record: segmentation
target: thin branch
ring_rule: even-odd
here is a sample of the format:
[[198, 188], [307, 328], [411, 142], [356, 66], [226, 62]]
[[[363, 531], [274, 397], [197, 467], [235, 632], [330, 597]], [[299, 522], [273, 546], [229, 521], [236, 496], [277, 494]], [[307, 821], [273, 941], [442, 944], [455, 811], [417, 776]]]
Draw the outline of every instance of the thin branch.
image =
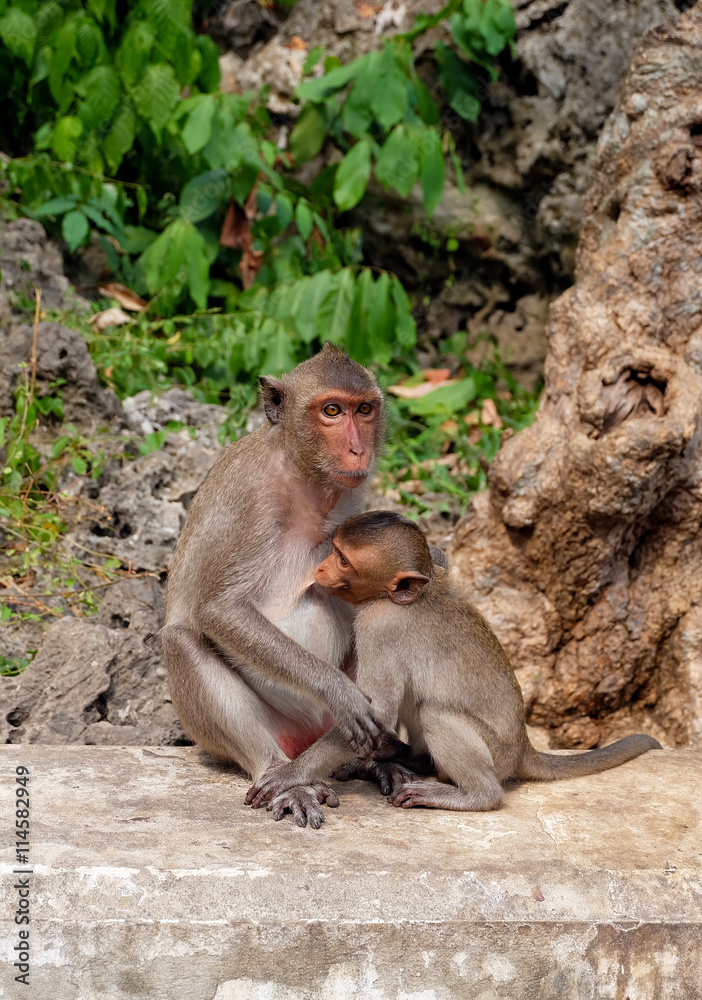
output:
[[35, 295], [35, 310], [33, 336], [32, 351], [30, 364], [31, 372], [31, 377], [29, 391], [29, 406], [33, 401], [36, 382], [36, 363], [38, 332], [38, 327], [40, 315], [41, 297], [41, 289], [34, 285]]

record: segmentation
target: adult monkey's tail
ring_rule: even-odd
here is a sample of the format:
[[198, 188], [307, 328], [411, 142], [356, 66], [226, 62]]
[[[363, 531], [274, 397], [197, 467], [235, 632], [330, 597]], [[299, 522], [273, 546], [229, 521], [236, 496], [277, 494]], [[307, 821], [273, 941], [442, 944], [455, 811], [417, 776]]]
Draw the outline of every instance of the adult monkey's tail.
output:
[[532, 747], [525, 753], [516, 776], [520, 778], [545, 781], [577, 777], [597, 773], [620, 765], [652, 749], [662, 749], [658, 741], [648, 735], [638, 734], [631, 735], [605, 747], [582, 753], [570, 755], [557, 755], [539, 752]]

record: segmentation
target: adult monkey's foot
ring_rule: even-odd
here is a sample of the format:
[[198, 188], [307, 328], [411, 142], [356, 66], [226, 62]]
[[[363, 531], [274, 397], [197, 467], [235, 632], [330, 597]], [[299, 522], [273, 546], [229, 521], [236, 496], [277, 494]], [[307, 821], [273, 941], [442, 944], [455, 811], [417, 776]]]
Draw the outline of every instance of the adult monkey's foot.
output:
[[272, 812], [274, 821], [282, 820], [286, 812], [291, 812], [297, 825], [304, 828], [309, 824], [314, 829], [319, 829], [325, 818], [322, 806], [325, 804], [333, 809], [339, 806], [339, 800], [334, 790], [322, 782], [311, 785], [299, 785], [275, 796], [267, 806], [267, 811]]
[[267, 801], [297, 786], [303, 786], [307, 784], [304, 773], [298, 766], [297, 761], [274, 761], [249, 789], [245, 797], [245, 803], [257, 809]]

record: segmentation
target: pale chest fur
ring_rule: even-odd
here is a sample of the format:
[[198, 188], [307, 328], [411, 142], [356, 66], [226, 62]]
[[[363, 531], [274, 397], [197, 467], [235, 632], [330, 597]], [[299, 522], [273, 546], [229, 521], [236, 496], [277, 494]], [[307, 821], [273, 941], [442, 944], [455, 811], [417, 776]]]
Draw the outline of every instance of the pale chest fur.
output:
[[336, 526], [355, 512], [362, 499], [345, 490], [331, 512], [326, 515], [320, 514], [313, 503], [313, 498], [301, 490], [292, 499], [289, 509], [289, 523], [278, 548], [269, 562], [267, 575], [259, 592], [257, 605], [270, 621], [305, 648], [326, 661], [339, 666], [347, 655], [351, 641], [353, 622], [353, 609], [347, 604], [321, 592], [313, 587], [315, 567], [331, 552], [331, 540]]

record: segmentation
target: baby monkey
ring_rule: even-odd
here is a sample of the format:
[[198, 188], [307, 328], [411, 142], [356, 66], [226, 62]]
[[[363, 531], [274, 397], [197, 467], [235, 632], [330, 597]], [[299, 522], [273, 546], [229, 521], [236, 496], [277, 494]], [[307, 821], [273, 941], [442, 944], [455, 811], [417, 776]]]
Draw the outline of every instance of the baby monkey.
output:
[[[423, 535], [411, 521], [392, 512], [369, 512], [345, 521], [335, 532], [332, 554], [315, 570], [316, 584], [357, 607], [355, 630], [358, 659], [357, 684], [372, 700], [372, 712], [391, 734], [403, 723], [409, 735], [413, 761], [428, 757], [446, 783], [418, 779], [400, 765], [390, 765], [380, 783], [393, 806], [419, 806], [476, 811], [498, 809], [503, 798], [503, 783], [507, 778], [552, 780], [596, 773], [619, 765], [651, 749], [661, 749], [659, 742], [646, 735], [631, 735], [604, 748], [565, 757], [536, 751], [528, 740], [522, 694], [509, 660], [491, 628], [441, 566], [435, 564]], [[305, 753], [318, 752], [325, 776], [355, 755], [333, 730]], [[383, 748], [374, 755], [382, 759]]]

